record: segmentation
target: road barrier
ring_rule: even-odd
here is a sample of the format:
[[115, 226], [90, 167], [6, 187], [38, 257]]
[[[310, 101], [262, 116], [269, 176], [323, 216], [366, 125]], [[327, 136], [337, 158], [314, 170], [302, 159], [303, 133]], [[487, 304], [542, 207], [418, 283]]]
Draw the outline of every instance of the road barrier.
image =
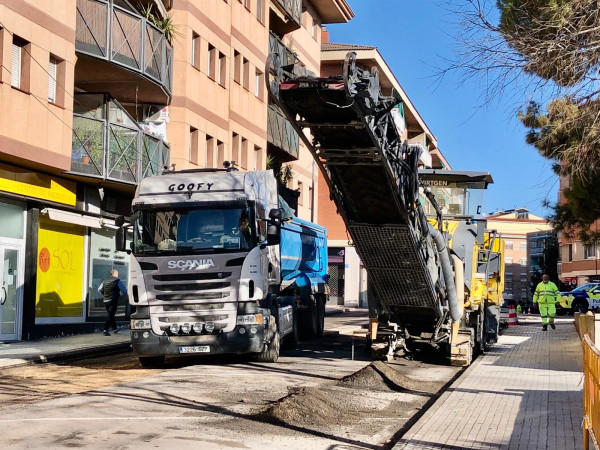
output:
[[517, 313], [514, 305], [510, 305], [509, 308], [508, 325], [510, 326], [514, 325], [518, 325], [518, 322]]
[[583, 335], [583, 355], [584, 385], [583, 389], [584, 393], [584, 412], [583, 417], [584, 449], [589, 450], [589, 444], [590, 438], [593, 443], [595, 448], [599, 450], [600, 436], [600, 351], [593, 343], [588, 334]]

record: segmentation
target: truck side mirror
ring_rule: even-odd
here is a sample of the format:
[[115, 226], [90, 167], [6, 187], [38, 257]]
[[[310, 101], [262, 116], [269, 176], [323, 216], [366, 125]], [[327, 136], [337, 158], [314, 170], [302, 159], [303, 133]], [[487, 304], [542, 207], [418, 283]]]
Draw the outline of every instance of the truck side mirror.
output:
[[272, 220], [277, 220], [281, 221], [282, 217], [282, 213], [280, 208], [274, 208], [270, 210], [269, 214], [269, 218]]
[[114, 219], [115, 225], [115, 226], [120, 227], [122, 227], [125, 221], [125, 219], [123, 215], [119, 215]]
[[122, 226], [117, 229], [115, 237], [115, 249], [118, 251], [125, 251], [126, 249], [126, 229]]
[[267, 224], [267, 245], [276, 245], [280, 244], [281, 238], [281, 226], [279, 222], [274, 221]]

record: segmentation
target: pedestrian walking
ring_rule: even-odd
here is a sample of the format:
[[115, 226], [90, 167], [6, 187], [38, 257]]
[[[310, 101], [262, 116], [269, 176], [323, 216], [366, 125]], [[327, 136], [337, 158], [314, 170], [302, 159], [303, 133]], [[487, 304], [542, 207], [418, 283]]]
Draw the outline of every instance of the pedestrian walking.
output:
[[110, 272], [110, 277], [104, 280], [99, 286], [98, 291], [103, 297], [103, 303], [106, 308], [108, 316], [104, 326], [104, 336], [110, 336], [109, 328], [112, 327], [113, 332], [117, 334], [118, 330], [116, 323], [115, 316], [118, 305], [118, 301], [121, 293], [127, 296], [127, 291], [119, 276], [118, 270], [113, 268]]
[[554, 320], [556, 313], [556, 309], [555, 304], [559, 302], [561, 297], [558, 288], [553, 282], [549, 281], [549, 277], [548, 274], [543, 274], [541, 282], [536, 287], [533, 297], [533, 302], [538, 304], [543, 326], [542, 327], [543, 331], [547, 331], [548, 321], [552, 329], [555, 329]]

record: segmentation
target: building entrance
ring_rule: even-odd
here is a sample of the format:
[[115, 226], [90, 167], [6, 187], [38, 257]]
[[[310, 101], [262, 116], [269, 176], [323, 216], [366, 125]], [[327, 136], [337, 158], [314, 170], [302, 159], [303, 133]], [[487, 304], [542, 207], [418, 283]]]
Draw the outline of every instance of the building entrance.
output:
[[0, 341], [16, 341], [21, 339], [21, 327], [22, 305], [23, 285], [22, 256], [23, 252], [21, 247], [13, 244], [8, 244], [0, 241]]

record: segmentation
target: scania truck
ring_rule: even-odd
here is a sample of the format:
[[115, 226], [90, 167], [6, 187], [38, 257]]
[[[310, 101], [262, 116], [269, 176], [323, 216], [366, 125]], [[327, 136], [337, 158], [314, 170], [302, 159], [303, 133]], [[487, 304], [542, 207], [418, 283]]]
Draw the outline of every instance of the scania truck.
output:
[[234, 353], [255, 353], [259, 361], [274, 362], [278, 359], [281, 344], [295, 347], [300, 332], [309, 338], [322, 335], [324, 327], [325, 304], [328, 298], [326, 229], [313, 223], [299, 219], [277, 193], [277, 183], [272, 171], [242, 172], [231, 168], [225, 169], [167, 171], [161, 175], [145, 178], [140, 182], [133, 201], [131, 218], [118, 220], [117, 248], [125, 250], [128, 235], [132, 236], [130, 246], [129, 301], [132, 307], [131, 322], [131, 339], [133, 350], [143, 366], [159, 366], [167, 355]]

